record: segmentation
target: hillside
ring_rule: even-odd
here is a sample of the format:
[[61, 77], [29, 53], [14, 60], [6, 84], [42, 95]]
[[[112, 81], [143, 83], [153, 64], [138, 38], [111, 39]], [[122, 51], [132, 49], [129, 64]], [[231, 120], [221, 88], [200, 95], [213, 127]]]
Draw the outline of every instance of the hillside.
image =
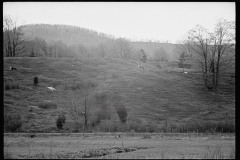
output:
[[[57, 41], [61, 41], [66, 44], [69, 45], [83, 44], [85, 46], [95, 46], [99, 44], [99, 43], [103, 43], [108, 42], [114, 40], [114, 36], [87, 29], [79, 27], [66, 25], [58, 25], [38, 24], [34, 24], [30, 25], [26, 25], [22, 27], [22, 30], [26, 39], [33, 39], [36, 37], [43, 39], [48, 43], [51, 43]], [[148, 55], [149, 58], [152, 58], [155, 50], [161, 48], [161, 47], [169, 54], [170, 58], [169, 60], [173, 61], [178, 59], [178, 55], [174, 52], [175, 44], [166, 43], [148, 42], [130, 42], [135, 49], [139, 51], [140, 49], [144, 49]]]
[[75, 26], [63, 25], [59, 25], [39, 24], [34, 24], [30, 25], [26, 25], [22, 27], [22, 30], [24, 34], [24, 37], [28, 39], [33, 39], [36, 37], [43, 39], [48, 43], [52, 43], [54, 41], [61, 41], [66, 44], [69, 45], [82, 44], [86, 46], [93, 46], [98, 44], [101, 42], [105, 42], [111, 39], [102, 33], [99, 33], [95, 31], [84, 28], [77, 27]]
[[[82, 59], [77, 61], [70, 58], [4, 58], [4, 84], [11, 82], [18, 84], [19, 89], [4, 89], [4, 113], [18, 113], [22, 116], [23, 123], [21, 131], [50, 131], [57, 130], [55, 120], [61, 112], [66, 112], [66, 122], [63, 127], [64, 131], [73, 131], [75, 123], [72, 112], [73, 98], [81, 110], [83, 103], [83, 95], [78, 91], [72, 89], [77, 87], [79, 81], [83, 80], [88, 81], [92, 81], [96, 86], [92, 94], [92, 99], [88, 102], [92, 105], [91, 117], [90, 121], [94, 121], [97, 112], [101, 110], [100, 104], [96, 100], [96, 94], [105, 97], [104, 104], [110, 114], [110, 118], [102, 121], [94, 127], [100, 127], [105, 125], [111, 131], [112, 127], [117, 124], [121, 124], [115, 108], [121, 105], [125, 106], [128, 114], [127, 119], [127, 124], [150, 125], [179, 124], [189, 123], [195, 122], [200, 124], [206, 122], [225, 122], [234, 121], [235, 117], [235, 79], [230, 77], [226, 77], [219, 86], [219, 91], [216, 93], [204, 91], [202, 88], [201, 76], [189, 70], [189, 74], [185, 74], [168, 69], [158, 68], [155, 63], [149, 61], [143, 65], [144, 69], [138, 68], [139, 61], [107, 58], [103, 59]], [[42, 109], [38, 107], [41, 103], [49, 101], [57, 105], [57, 109]], [[33, 85], [33, 76], [39, 76], [39, 83], [37, 86]], [[50, 86], [56, 88], [56, 92], [48, 92], [46, 88]], [[9, 71], [10, 66], [16, 67], [19, 71]]]

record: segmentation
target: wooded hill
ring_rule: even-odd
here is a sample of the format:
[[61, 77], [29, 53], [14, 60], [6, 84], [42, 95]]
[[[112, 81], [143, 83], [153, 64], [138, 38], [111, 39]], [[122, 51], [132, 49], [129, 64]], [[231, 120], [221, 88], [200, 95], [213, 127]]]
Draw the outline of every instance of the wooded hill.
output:
[[93, 46], [98, 44], [102, 42], [105, 42], [112, 39], [114, 37], [108, 37], [108, 35], [84, 28], [76, 27], [77, 26], [63, 25], [59, 25], [39, 24], [30, 24], [32, 25], [27, 25], [23, 26], [22, 30], [26, 38], [32, 39], [36, 37], [43, 39], [48, 43], [51, 43], [55, 41], [61, 41], [67, 45], [71, 45], [82, 44], [88, 46]]
[[[121, 37], [115, 37], [111, 35], [106, 34], [84, 28], [74, 26], [66, 25], [59, 25], [39, 24], [33, 24], [29, 25], [22, 26], [21, 25], [24, 36], [27, 40], [32, 40], [37, 37], [39, 39], [45, 40], [47, 44], [53, 44], [57, 42], [60, 42], [67, 45], [68, 46], [73, 46], [80, 45], [86, 47], [95, 47], [99, 45], [100, 44], [108, 44], [113, 42], [119, 38]], [[172, 61], [178, 59], [178, 56], [174, 51], [176, 44], [167, 43], [149, 42], [133, 42], [129, 41], [135, 52], [140, 51], [140, 49], [144, 49], [148, 56], [148, 58], [153, 58], [153, 57], [155, 50], [162, 48], [166, 51], [169, 56], [168, 60]]]

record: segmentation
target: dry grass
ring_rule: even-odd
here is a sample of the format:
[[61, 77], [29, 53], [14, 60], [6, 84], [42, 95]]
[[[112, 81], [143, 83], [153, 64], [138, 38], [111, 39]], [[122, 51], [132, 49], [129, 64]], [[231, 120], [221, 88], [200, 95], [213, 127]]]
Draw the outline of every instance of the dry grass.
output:
[[224, 152], [222, 149], [223, 147], [220, 145], [218, 145], [212, 148], [210, 148], [209, 144], [207, 147], [207, 152], [204, 156], [203, 158], [206, 159], [235, 159], [235, 148], [233, 147], [231, 147], [231, 150], [229, 152], [225, 153]]
[[235, 158], [235, 137], [226, 134], [224, 139], [220, 136], [210, 136], [206, 135], [193, 137], [185, 137], [180, 134], [179, 135], [171, 136], [166, 135], [161, 138], [160, 135], [156, 135], [149, 139], [144, 139], [138, 136], [139, 135], [128, 137], [124, 134], [117, 138], [113, 135], [109, 134], [90, 135], [86, 134], [83, 138], [81, 134], [74, 134], [54, 136], [40, 134], [36, 134], [36, 138], [22, 137], [20, 134], [16, 135], [4, 135], [4, 145], [5, 157], [24, 158], [31, 159], [39, 158], [44, 159], [48, 158], [60, 159], [64, 158], [71, 159], [80, 158], [115, 159], [123, 159], [127, 158], [136, 159], [154, 158], [161, 159], [187, 159], [191, 158], [204, 159], [218, 158], [223, 159], [230, 159]]

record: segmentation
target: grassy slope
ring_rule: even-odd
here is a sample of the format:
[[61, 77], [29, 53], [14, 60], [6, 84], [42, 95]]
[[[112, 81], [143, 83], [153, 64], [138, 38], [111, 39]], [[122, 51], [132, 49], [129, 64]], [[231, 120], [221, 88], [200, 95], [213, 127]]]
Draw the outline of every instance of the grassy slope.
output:
[[[20, 85], [20, 89], [4, 90], [4, 112], [16, 112], [20, 113], [23, 119], [23, 124], [22, 129], [25, 130], [56, 128], [55, 121], [61, 111], [67, 111], [67, 117], [65, 126], [69, 128], [73, 127], [73, 117], [71, 112], [72, 106], [72, 96], [74, 96], [77, 104], [82, 104], [82, 97], [80, 93], [76, 91], [72, 92], [69, 86], [82, 79], [90, 80], [98, 85], [93, 93], [102, 93], [107, 95], [107, 104], [112, 113], [111, 121], [119, 121], [116, 113], [115, 106], [120, 103], [124, 105], [127, 109], [129, 121], [135, 117], [139, 118], [144, 122], [165, 123], [165, 121], [170, 121], [174, 123], [200, 121], [219, 121], [234, 120], [235, 116], [235, 92], [234, 88], [235, 84], [231, 78], [231, 85], [224, 83], [220, 86], [218, 93], [207, 92], [202, 89], [201, 76], [193, 76], [193, 74], [185, 74], [178, 72], [169, 72], [165, 70], [157, 68], [155, 63], [148, 62], [144, 65], [144, 70], [137, 67], [138, 62], [133, 60], [111, 59], [112, 58], [103, 59], [79, 60], [79, 64], [72, 59], [62, 58], [4, 58], [4, 79], [11, 78]], [[37, 114], [31, 117], [28, 106], [38, 106], [38, 104], [47, 100], [52, 101], [58, 105], [58, 109], [46, 110], [34, 108], [32, 112]], [[39, 86], [33, 86], [33, 76], [39, 76]], [[56, 92], [47, 92], [46, 86], [52, 86], [56, 88]], [[7, 70], [11, 66], [17, 67], [19, 71], [15, 72]], [[94, 111], [100, 106], [91, 100]]]

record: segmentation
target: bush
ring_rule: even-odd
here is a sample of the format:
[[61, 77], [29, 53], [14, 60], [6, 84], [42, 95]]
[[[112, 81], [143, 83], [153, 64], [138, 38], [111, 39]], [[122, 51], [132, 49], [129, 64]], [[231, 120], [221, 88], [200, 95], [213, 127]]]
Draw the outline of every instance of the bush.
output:
[[117, 108], [117, 112], [120, 120], [121, 120], [121, 122], [125, 123], [127, 120], [127, 113], [126, 109], [122, 104], [121, 106]]
[[5, 85], [5, 90], [15, 89], [19, 89], [19, 85], [16, 83], [10, 82], [6, 82]]
[[12, 84], [12, 89], [19, 89], [19, 85], [15, 83]]
[[179, 68], [184, 68], [182, 67], [189, 69], [191, 69], [192, 65], [190, 64], [184, 64], [181, 62], [179, 62], [178, 65]]
[[57, 104], [56, 104], [52, 102], [43, 102], [39, 104], [39, 108], [46, 109], [56, 109], [57, 108]]
[[4, 129], [8, 132], [16, 132], [22, 125], [22, 123], [21, 118], [19, 114], [7, 114], [5, 115], [4, 116]]
[[[234, 133], [235, 131], [235, 123], [231, 121], [227, 122], [223, 121], [225, 122], [201, 122], [203, 123], [198, 122], [194, 122], [182, 124], [174, 125], [170, 128], [174, 129], [175, 132], [185, 133], [190, 132], [207, 133], [213, 133], [217, 132], [228, 133]], [[168, 129], [170, 129], [169, 127]]]
[[12, 89], [12, 84], [8, 82], [5, 84], [5, 90], [9, 90]]
[[63, 125], [63, 121], [62, 118], [58, 117], [57, 122], [56, 120], [56, 125], [58, 129], [62, 129]]
[[65, 123], [66, 117], [64, 114], [60, 114], [62, 115], [59, 115], [58, 119], [60, 120], [58, 121], [62, 121], [60, 122]]
[[130, 117], [129, 116], [128, 121], [130, 128], [130, 130], [132, 130], [136, 132], [140, 132], [141, 131], [141, 127], [142, 123], [141, 119], [140, 119], [136, 117]]
[[36, 76], [34, 76], [33, 79], [34, 84], [37, 85], [38, 83], [38, 77]]

